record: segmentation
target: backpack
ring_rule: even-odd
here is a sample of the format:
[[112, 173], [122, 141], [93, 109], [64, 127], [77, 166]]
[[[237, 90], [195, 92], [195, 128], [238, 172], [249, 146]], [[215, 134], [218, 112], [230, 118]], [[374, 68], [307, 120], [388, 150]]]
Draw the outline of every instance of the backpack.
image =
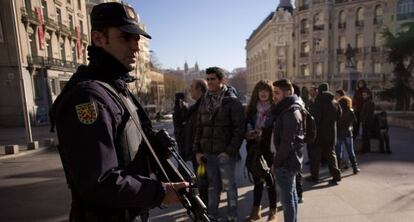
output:
[[317, 130], [316, 123], [314, 118], [311, 114], [306, 108], [301, 108], [300, 111], [302, 115], [303, 120], [302, 121], [304, 132], [304, 142], [308, 144], [311, 144], [315, 142], [317, 134]]

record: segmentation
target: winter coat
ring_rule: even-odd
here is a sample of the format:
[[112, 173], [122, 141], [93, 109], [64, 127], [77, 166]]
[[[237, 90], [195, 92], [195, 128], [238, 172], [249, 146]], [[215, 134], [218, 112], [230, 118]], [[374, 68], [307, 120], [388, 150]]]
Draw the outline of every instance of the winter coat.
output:
[[274, 106], [274, 111], [272, 112], [276, 120], [274, 125], [273, 140], [276, 149], [276, 153], [274, 162], [274, 166], [276, 169], [280, 168], [284, 168], [291, 172], [299, 172], [302, 167], [304, 140], [304, 131], [302, 121], [303, 121], [300, 109], [304, 107], [302, 100], [296, 96], [288, 96]]
[[318, 94], [313, 105], [310, 113], [314, 116], [317, 128], [317, 134], [315, 144], [322, 145], [332, 145], [336, 144], [337, 134], [337, 121], [341, 118], [342, 111], [339, 105], [335, 99], [333, 93], [326, 91]]
[[211, 116], [209, 112], [205, 101], [207, 97], [203, 97], [200, 106], [197, 119], [197, 124], [193, 147], [193, 152], [200, 152], [210, 154], [219, 154], [224, 152], [231, 156], [237, 156], [244, 137], [245, 129], [244, 131], [245, 124], [244, 111], [241, 103], [237, 97], [235, 92], [230, 86], [226, 91], [219, 107]]

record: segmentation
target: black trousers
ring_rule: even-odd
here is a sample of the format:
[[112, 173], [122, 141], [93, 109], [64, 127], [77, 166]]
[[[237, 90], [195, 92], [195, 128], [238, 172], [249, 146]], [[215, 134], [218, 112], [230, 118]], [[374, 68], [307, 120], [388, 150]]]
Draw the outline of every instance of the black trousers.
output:
[[319, 171], [322, 158], [325, 158], [328, 163], [329, 170], [331, 175], [333, 179], [340, 180], [341, 178], [341, 173], [338, 167], [336, 156], [334, 149], [334, 145], [320, 144], [316, 144], [311, 148], [313, 148], [311, 154], [312, 154], [311, 163], [311, 177], [315, 179], [319, 179]]
[[254, 183], [253, 200], [253, 206], [260, 206], [263, 192], [264, 185], [266, 184], [267, 190], [268, 190], [269, 208], [272, 209], [276, 209], [276, 202], [277, 198], [276, 189], [276, 183], [274, 175], [271, 172], [264, 180], [253, 176]]

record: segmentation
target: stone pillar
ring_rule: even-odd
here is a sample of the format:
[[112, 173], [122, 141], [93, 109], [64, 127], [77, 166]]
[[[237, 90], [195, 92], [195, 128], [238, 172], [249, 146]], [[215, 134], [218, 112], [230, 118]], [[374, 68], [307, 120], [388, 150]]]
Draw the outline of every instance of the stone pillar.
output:
[[343, 81], [343, 90], [347, 92], [348, 95], [352, 97], [356, 89], [358, 80], [359, 80], [359, 73], [356, 69], [355, 66], [347, 66], [345, 69], [345, 78]]

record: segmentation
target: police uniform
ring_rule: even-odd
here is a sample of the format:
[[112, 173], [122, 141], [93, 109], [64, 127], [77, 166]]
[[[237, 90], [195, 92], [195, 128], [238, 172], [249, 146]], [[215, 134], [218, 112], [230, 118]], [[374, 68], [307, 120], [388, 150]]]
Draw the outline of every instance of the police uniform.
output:
[[[138, 112], [131, 115], [138, 115], [143, 130], [150, 138], [152, 129], [150, 121], [140, 105], [128, 91], [126, 82], [129, 78], [128, 70], [116, 59], [99, 47], [89, 46], [88, 53], [90, 62], [88, 66], [80, 66], [65, 87], [53, 105], [51, 115], [56, 126], [59, 142], [59, 150], [65, 172], [72, 194], [72, 205], [70, 221], [120, 221], [139, 221], [140, 215], [146, 215], [149, 209], [160, 205], [165, 195], [165, 188], [160, 181], [148, 177], [150, 172], [149, 153], [138, 128], [133, 121], [123, 104], [104, 87], [102, 83], [109, 84], [115, 91], [128, 98], [131, 104]], [[143, 30], [139, 29], [136, 20], [136, 15], [132, 8], [119, 3], [104, 3], [94, 7], [91, 16], [92, 27], [114, 26], [124, 31], [150, 37]]]

